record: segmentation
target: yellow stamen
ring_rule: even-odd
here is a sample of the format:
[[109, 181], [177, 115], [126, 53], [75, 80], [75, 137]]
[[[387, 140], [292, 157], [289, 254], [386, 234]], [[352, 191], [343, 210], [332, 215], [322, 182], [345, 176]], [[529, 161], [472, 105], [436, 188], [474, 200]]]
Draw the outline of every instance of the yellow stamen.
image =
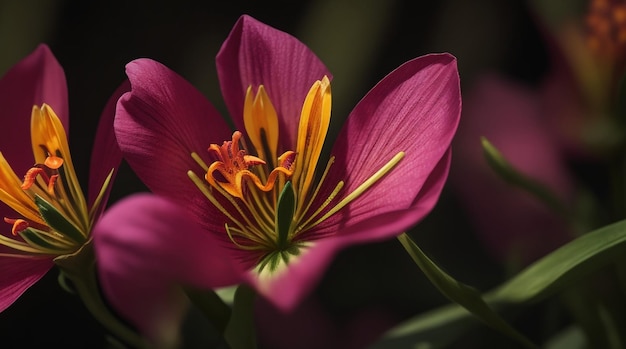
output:
[[33, 106], [31, 118], [31, 139], [35, 165], [27, 172], [22, 183], [0, 152], [0, 200], [13, 209], [21, 218], [4, 218], [5, 222], [12, 225], [12, 234], [18, 238], [13, 239], [0, 234], [0, 244], [15, 250], [15, 254], [7, 253], [6, 255], [26, 257], [59, 256], [74, 253], [88, 240], [93, 220], [93, 214], [100, 205], [112, 174], [108, 176], [91, 210], [87, 209], [86, 202], [74, 170], [69, 151], [66, 134], [58, 117], [48, 105], [43, 104], [41, 108]]
[[405, 153], [403, 152], [399, 152], [388, 162], [380, 169], [359, 186], [323, 216], [318, 220], [307, 228], [313, 227], [326, 219], [336, 213], [355, 199], [362, 194], [368, 189], [375, 183], [380, 180], [383, 176], [394, 168], [400, 161], [404, 157]]
[[[338, 203], [333, 204], [346, 184], [340, 179], [318, 207], [311, 207], [324, 187], [328, 194], [327, 177], [335, 158], [331, 156], [322, 174], [316, 172], [330, 123], [331, 105], [331, 95], [329, 78], [325, 77], [320, 81], [315, 82], [307, 94], [302, 108], [295, 151], [287, 151], [277, 158], [279, 142], [278, 118], [272, 104], [263, 86], [259, 86], [257, 94], [253, 95], [251, 86], [247, 91], [244, 108], [244, 124], [252, 145], [249, 156], [245, 145], [240, 148], [243, 135], [237, 131], [233, 133], [232, 140], [224, 142], [221, 146], [211, 144], [208, 149], [218, 160], [208, 165], [194, 152], [190, 155], [204, 171], [204, 181], [192, 171], [188, 171], [188, 176], [216, 208], [225, 215], [225, 232], [234, 245], [243, 250], [263, 252], [255, 268], [258, 272], [273, 273], [308, 244], [297, 239], [298, 235], [313, 228], [348, 205], [379, 181], [401, 161], [405, 154], [401, 151], [351, 192], [346, 194]], [[287, 181], [291, 182], [293, 192], [290, 200], [278, 202]]]
[[58, 157], [63, 159], [62, 163], [64, 171], [64, 177], [63, 185], [58, 186], [57, 196], [65, 200], [58, 200], [62, 209], [75, 223], [83, 231], [88, 231], [90, 227], [88, 216], [83, 213], [88, 211], [86, 201], [76, 175], [71, 158], [66, 134], [62, 124], [54, 111], [47, 104], [43, 104], [41, 108], [34, 106], [31, 121], [31, 136], [33, 151], [35, 158], [35, 163], [43, 164], [47, 161], [54, 161], [47, 159]]
[[317, 81], [311, 88], [305, 100], [302, 110], [298, 131], [298, 136], [296, 150], [298, 157], [295, 164], [294, 174], [293, 179], [295, 191], [299, 194], [297, 206], [302, 207], [307, 199], [307, 194], [314, 178], [316, 166], [321, 154], [322, 149], [330, 123], [331, 105], [331, 96], [330, 83], [327, 77], [323, 77], [322, 81]]
[[[277, 157], [277, 152], [279, 136], [279, 130], [277, 114], [263, 86], [258, 87], [257, 95], [253, 96], [251, 85], [247, 90], [245, 98], [243, 115], [245, 127], [248, 136], [259, 157], [263, 159], [268, 159], [271, 161]], [[273, 167], [272, 162], [269, 167]]]

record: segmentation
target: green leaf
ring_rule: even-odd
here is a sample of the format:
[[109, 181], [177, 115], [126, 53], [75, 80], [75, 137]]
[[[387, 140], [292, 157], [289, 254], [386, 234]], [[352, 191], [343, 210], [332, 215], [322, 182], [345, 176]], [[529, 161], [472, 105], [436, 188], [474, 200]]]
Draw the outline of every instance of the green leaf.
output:
[[[526, 268], [510, 280], [482, 296], [486, 303], [494, 309], [501, 310], [520, 305], [539, 301], [547, 297], [570, 287], [592, 273], [612, 263], [626, 252], [626, 219], [581, 236], [542, 258]], [[373, 348], [390, 348], [402, 343], [417, 343], [422, 342], [436, 344], [445, 343], [469, 330], [476, 323], [469, 312], [457, 304], [451, 304], [419, 315], [392, 329]]]
[[86, 237], [74, 224], [51, 204], [41, 197], [37, 195], [35, 197], [35, 202], [42, 217], [51, 228], [69, 238], [79, 244], [85, 243]]
[[287, 181], [278, 199], [277, 206], [276, 220], [275, 224], [277, 231], [276, 231], [278, 238], [278, 245], [280, 249], [286, 248], [288, 243], [288, 237], [295, 209], [295, 194], [290, 181]]
[[528, 348], [537, 348], [533, 343], [513, 328], [486, 304], [477, 290], [457, 281], [442, 270], [429, 258], [423, 252], [410, 238], [406, 233], [397, 237], [416, 263], [428, 278], [439, 290], [446, 297], [462, 306], [488, 325], [508, 336], [518, 341]]
[[511, 164], [507, 160], [497, 149], [494, 145], [489, 142], [485, 137], [481, 137], [481, 141], [484, 154], [489, 165], [501, 178], [511, 185], [518, 187], [533, 195], [544, 203], [554, 211], [566, 217], [568, 216], [568, 210], [560, 199], [547, 187], [538, 181], [525, 175], [519, 171]]
[[240, 285], [235, 292], [235, 296], [231, 316], [225, 331], [224, 336], [231, 349], [253, 349], [257, 348], [254, 321], [254, 301], [256, 294], [254, 290], [245, 285]]

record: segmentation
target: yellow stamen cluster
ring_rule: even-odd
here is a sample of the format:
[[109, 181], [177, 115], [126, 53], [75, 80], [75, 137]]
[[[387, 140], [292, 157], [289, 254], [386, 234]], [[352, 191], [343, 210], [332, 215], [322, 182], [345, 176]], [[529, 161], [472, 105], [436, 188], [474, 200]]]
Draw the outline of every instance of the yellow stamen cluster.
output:
[[[346, 206], [389, 172], [404, 156], [403, 152], [396, 154], [390, 161], [352, 192], [344, 196], [339, 202], [334, 202], [344, 185], [343, 181], [334, 184], [334, 188], [319, 207], [312, 207], [320, 191], [334, 160], [331, 155], [323, 172], [319, 173], [317, 167], [330, 123], [331, 103], [330, 81], [325, 77], [320, 81], [315, 82], [306, 97], [301, 111], [295, 151], [288, 150], [278, 157], [279, 137], [278, 116], [264, 87], [260, 85], [255, 95], [249, 87], [245, 98], [243, 119], [248, 138], [253, 145], [249, 148], [239, 146], [243, 135], [237, 130], [230, 141], [224, 142], [222, 146], [211, 144], [209, 150], [217, 159], [208, 167], [196, 153], [191, 155], [205, 171], [204, 181], [191, 170], [188, 175], [214, 206], [225, 215], [224, 227], [231, 241], [240, 248], [260, 253], [257, 268], [259, 272], [268, 264], [272, 272], [282, 260], [286, 265], [290, 255], [295, 255], [311, 241], [300, 241], [297, 236], [310, 230]], [[287, 200], [290, 204], [281, 206], [282, 196], [294, 198]], [[279, 260], [267, 262], [270, 257]], [[284, 220], [285, 214], [292, 219]]]
[[17, 176], [0, 152], [0, 200], [15, 211], [18, 218], [4, 217], [4, 221], [12, 225], [12, 233], [16, 238], [0, 235], [0, 244], [12, 248], [15, 252], [7, 255], [17, 257], [58, 256], [73, 253], [88, 240], [95, 210], [99, 205], [111, 177], [112, 171], [104, 184], [91, 212], [87, 209], [87, 204], [75, 174], [64, 128], [54, 111], [45, 103], [41, 108], [34, 105], [31, 120], [31, 138], [35, 164], [26, 174], [23, 181]]

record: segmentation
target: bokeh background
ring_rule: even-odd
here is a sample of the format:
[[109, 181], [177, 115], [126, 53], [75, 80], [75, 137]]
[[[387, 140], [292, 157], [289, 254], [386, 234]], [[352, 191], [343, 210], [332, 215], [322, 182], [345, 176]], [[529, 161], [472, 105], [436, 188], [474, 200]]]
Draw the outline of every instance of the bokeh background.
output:
[[[165, 64], [183, 76], [204, 93], [220, 110], [224, 111], [215, 70], [214, 58], [230, 29], [240, 15], [245, 13], [297, 37], [318, 54], [333, 74], [333, 125], [337, 126], [364, 94], [382, 77], [407, 60], [432, 52], [450, 52], [457, 57], [464, 94], [481, 74], [496, 73], [533, 87], [548, 68], [547, 50], [535, 17], [526, 2], [519, 0], [454, 0], [432, 1], [398, 0], [330, 0], [274, 1], [248, 0], [208, 1], [192, 0], [160, 1], [0, 0], [0, 74], [5, 71], [41, 43], [47, 43], [65, 70], [69, 89], [70, 111], [70, 145], [79, 177], [85, 182], [91, 157], [90, 151], [99, 115], [110, 94], [124, 79], [124, 65], [135, 58], [150, 57]], [[278, 315], [265, 303], [258, 307], [270, 320], [260, 320], [260, 337], [266, 348], [279, 347], [277, 338], [297, 334], [302, 342], [287, 347], [347, 348], [368, 343], [394, 323], [447, 302], [427, 281], [398, 242], [392, 241], [352, 247], [339, 254], [303, 309], [288, 317]], [[55, 346], [69, 348], [107, 348], [103, 333], [78, 300], [59, 289], [54, 269], [0, 316], [1, 348], [17, 348]], [[455, 277], [484, 291], [503, 281], [507, 275], [506, 266], [493, 258], [475, 234], [475, 229], [452, 187], [447, 185], [436, 208], [411, 234], [427, 253]], [[557, 329], [567, 316], [561, 308], [537, 304], [511, 320], [533, 339], [546, 340], [536, 319], [549, 319]], [[513, 343], [487, 328], [478, 326], [451, 346], [461, 348], [515, 347]], [[133, 192], [147, 190], [124, 165], [114, 186], [111, 203]], [[200, 340], [186, 343], [189, 348], [209, 346]], [[10, 132], [10, 125], [2, 125], [2, 132]], [[278, 327], [270, 328], [269, 322], [276, 323]], [[190, 332], [199, 330], [190, 325]]]

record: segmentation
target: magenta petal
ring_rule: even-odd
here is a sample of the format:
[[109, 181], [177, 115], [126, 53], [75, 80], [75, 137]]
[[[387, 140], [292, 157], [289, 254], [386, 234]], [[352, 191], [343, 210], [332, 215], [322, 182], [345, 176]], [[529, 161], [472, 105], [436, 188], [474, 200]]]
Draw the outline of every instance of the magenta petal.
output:
[[[0, 275], [3, 275], [0, 279], [0, 312], [5, 310], [31, 286], [43, 277], [53, 264], [52, 259], [33, 259], [6, 257], [0, 257]], [[3, 247], [0, 252], [5, 252]]]
[[[436, 200], [421, 201], [417, 199], [425, 189], [438, 188], [435, 194], [436, 199], [447, 176], [447, 160], [444, 160], [459, 121], [461, 105], [458, 71], [455, 58], [447, 54], [424, 56], [405, 63], [387, 76], [372, 89], [355, 108], [347, 120], [332, 150], [336, 160], [325, 183], [332, 185], [343, 179], [347, 185], [341, 190], [344, 196], [352, 192], [399, 152], [405, 152], [405, 157], [381, 180], [337, 214], [321, 225], [320, 229], [333, 229], [347, 235], [345, 228], [378, 216], [399, 213], [396, 219], [403, 222], [404, 229], [420, 220], [434, 205]], [[392, 236], [402, 232], [389, 229], [388, 235]]]
[[187, 171], [192, 170], [201, 176], [203, 171], [190, 155], [194, 151], [210, 165], [207, 149], [211, 143], [221, 144], [231, 138], [231, 131], [213, 106], [197, 90], [181, 77], [158, 62], [147, 59], [139, 59], [127, 64], [127, 74], [132, 86], [131, 92], [127, 93], [119, 100], [115, 120], [115, 133], [124, 157], [142, 181], [154, 192], [189, 206], [200, 222], [217, 225], [217, 229], [223, 229], [222, 223], [209, 218], [216, 211], [188, 177]]
[[3, 128], [11, 132], [4, 132], [0, 140], [0, 150], [17, 174], [22, 174], [33, 165], [32, 150], [30, 139], [30, 121], [33, 106], [47, 103], [54, 109], [68, 131], [68, 104], [66, 80], [63, 70], [47, 46], [42, 44], [32, 53], [14, 66], [0, 79], [0, 105], [2, 109], [1, 117]]
[[[336, 160], [325, 183], [332, 185], [343, 179], [347, 184], [342, 190], [343, 196], [351, 192], [401, 150], [407, 155], [391, 172], [357, 199], [314, 229], [303, 240], [314, 240], [312, 246], [306, 249], [284, 270], [274, 277], [260, 280], [251, 275], [249, 280], [263, 294], [278, 307], [284, 310], [291, 310], [314, 286], [338, 249], [352, 244], [383, 239], [397, 235], [421, 220], [434, 206], [446, 180], [450, 164], [450, 144], [458, 123], [461, 109], [459, 81], [455, 58], [449, 55], [429, 55], [407, 62], [389, 75], [368, 93], [351, 114], [333, 149]], [[316, 200], [324, 200], [326, 196], [322, 195]], [[320, 235], [326, 238], [316, 240]]]
[[114, 307], [154, 343], [172, 343], [178, 336], [180, 321], [186, 306], [185, 298], [179, 290], [179, 285], [203, 288], [213, 288], [237, 283], [241, 272], [235, 270], [230, 260], [223, 255], [218, 243], [188, 217], [185, 209], [163, 198], [149, 194], [137, 194], [121, 201], [107, 210], [94, 229], [93, 233], [100, 277], [105, 294]]
[[260, 84], [264, 85], [277, 111], [280, 122], [281, 135], [280, 139], [282, 150], [292, 149], [294, 145], [301, 109], [306, 95], [314, 82], [321, 79], [325, 76], [332, 77], [324, 65], [311, 50], [294, 37], [260, 22], [250, 16], [244, 15], [237, 22], [226, 40], [216, 58], [218, 75], [223, 95], [230, 114], [239, 130], [244, 130], [242, 115], [245, 95], [247, 88], [252, 85], [255, 90]]
[[[130, 85], [129, 81], [125, 81], [116, 90], [109, 99], [101, 115], [97, 130], [92, 152], [89, 176], [88, 196], [90, 208], [100, 191], [104, 182], [112, 169], [116, 170], [111, 178], [107, 192], [103, 198], [102, 202], [106, 203], [117, 171], [123, 158], [116, 139], [113, 126], [114, 122], [116, 105], [119, 98], [126, 92], [130, 91]], [[100, 212], [94, 216], [98, 218], [105, 205], [101, 205]]]
[[317, 283], [323, 272], [331, 262], [333, 257], [339, 249], [341, 245], [337, 239], [330, 238], [316, 241], [312, 246], [301, 251], [301, 255], [290, 260], [288, 267], [271, 276], [269, 279], [260, 279], [256, 274], [248, 273], [248, 283], [254, 285], [255, 289], [277, 307], [283, 311], [288, 312], [292, 311], [299, 302], [314, 289], [315, 284]]

